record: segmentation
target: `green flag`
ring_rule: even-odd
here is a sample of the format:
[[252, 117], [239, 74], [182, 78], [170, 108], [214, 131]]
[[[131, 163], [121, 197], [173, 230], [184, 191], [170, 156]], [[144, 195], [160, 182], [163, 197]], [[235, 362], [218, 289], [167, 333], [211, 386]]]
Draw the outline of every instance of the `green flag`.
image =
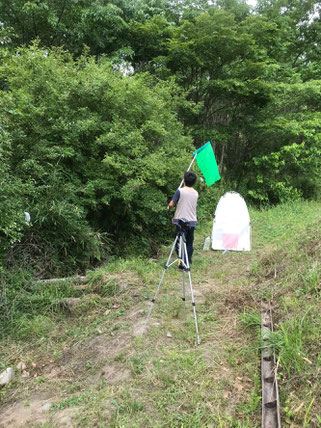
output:
[[196, 158], [198, 166], [202, 173], [205, 179], [206, 184], [209, 186], [213, 184], [220, 179], [220, 177], [216, 161], [212, 147], [210, 142], [208, 142], [193, 153], [194, 156], [197, 155]]

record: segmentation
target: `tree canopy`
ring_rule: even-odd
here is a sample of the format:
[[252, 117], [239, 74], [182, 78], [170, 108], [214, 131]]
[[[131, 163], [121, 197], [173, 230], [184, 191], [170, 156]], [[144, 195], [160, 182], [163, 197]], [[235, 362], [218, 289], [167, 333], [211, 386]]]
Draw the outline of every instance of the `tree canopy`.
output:
[[[320, 2], [312, 0], [259, 0], [255, 9], [242, 0], [193, 1], [139, 0], [56, 0], [50, 1], [0, 0], [0, 91], [0, 179], [2, 183], [0, 237], [0, 251], [3, 262], [12, 263], [20, 257], [39, 271], [41, 264], [51, 271], [82, 269], [100, 258], [123, 249], [151, 249], [169, 230], [169, 219], [164, 209], [190, 160], [192, 150], [211, 140], [223, 179], [214, 189], [203, 189], [204, 199], [200, 201], [200, 213], [212, 212], [214, 198], [225, 189], [240, 191], [246, 199], [258, 204], [276, 203], [290, 199], [319, 197], [321, 141], [320, 124], [321, 89], [320, 42]], [[25, 224], [24, 211], [31, 213], [31, 224]]]

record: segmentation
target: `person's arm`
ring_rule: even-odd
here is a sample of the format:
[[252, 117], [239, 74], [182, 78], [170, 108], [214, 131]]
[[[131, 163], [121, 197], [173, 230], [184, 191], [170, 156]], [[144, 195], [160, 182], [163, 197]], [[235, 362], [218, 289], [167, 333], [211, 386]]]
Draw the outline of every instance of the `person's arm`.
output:
[[173, 208], [175, 205], [175, 203], [172, 199], [168, 205], [167, 210], [170, 211], [172, 207]]
[[173, 208], [178, 201], [180, 197], [180, 193], [179, 189], [177, 189], [172, 199], [168, 205], [167, 209], [169, 212], [171, 208]]

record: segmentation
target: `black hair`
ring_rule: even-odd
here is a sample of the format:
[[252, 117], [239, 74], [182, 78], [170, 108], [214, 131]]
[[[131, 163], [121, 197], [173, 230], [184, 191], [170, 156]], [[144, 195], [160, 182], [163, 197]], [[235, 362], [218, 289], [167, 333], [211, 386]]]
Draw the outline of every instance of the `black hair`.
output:
[[185, 185], [189, 187], [193, 187], [196, 182], [197, 178], [197, 177], [195, 173], [191, 171], [187, 171], [184, 175], [184, 179]]

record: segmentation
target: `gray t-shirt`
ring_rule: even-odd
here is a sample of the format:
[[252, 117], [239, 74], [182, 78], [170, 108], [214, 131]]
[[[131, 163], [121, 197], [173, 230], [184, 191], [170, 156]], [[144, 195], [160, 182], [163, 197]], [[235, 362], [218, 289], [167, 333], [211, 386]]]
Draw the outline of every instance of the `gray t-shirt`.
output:
[[177, 189], [172, 199], [177, 205], [173, 220], [173, 223], [177, 224], [179, 218], [185, 218], [189, 222], [191, 227], [195, 227], [197, 222], [197, 218], [196, 209], [198, 197], [199, 196], [197, 191], [191, 187], [186, 186], [180, 189]]

